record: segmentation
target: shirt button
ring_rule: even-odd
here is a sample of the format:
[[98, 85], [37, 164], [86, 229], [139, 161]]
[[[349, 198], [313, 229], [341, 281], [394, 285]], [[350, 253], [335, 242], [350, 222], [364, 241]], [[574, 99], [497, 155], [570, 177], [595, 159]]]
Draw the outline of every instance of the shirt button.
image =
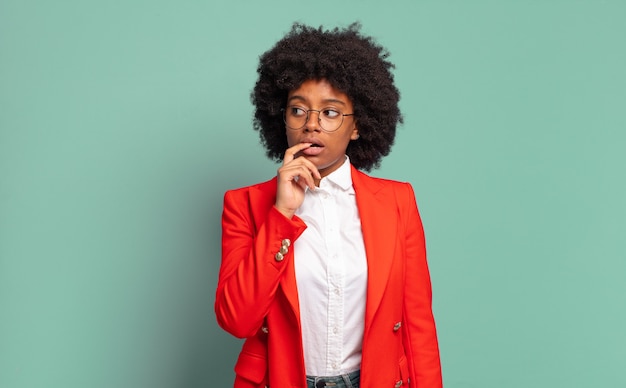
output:
[[334, 291], [335, 294], [338, 295], [340, 294], [340, 290], [339, 288], [335, 288]]
[[338, 328], [336, 327], [333, 328], [333, 333], [336, 334], [338, 333]]

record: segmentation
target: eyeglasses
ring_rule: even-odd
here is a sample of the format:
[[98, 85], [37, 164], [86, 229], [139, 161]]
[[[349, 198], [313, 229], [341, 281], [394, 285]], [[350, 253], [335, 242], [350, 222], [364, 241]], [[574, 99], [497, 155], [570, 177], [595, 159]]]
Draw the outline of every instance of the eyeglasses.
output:
[[334, 108], [324, 108], [320, 110], [310, 109], [305, 109], [298, 106], [292, 105], [283, 110], [283, 118], [287, 128], [293, 130], [299, 130], [305, 127], [309, 119], [309, 112], [318, 112], [318, 122], [321, 129], [326, 132], [333, 132], [339, 129], [343, 123], [345, 116], [352, 116], [355, 114], [344, 114], [340, 111]]

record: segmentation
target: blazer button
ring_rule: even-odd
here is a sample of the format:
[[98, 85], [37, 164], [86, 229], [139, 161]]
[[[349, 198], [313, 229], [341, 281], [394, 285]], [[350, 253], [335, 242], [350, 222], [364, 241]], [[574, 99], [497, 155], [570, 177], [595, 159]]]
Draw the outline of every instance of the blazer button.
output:
[[403, 382], [404, 381], [400, 380], [396, 382], [395, 387], [396, 388], [400, 388], [402, 386]]
[[279, 252], [284, 255], [288, 253], [288, 249], [287, 247], [283, 245], [280, 249]]
[[398, 322], [394, 325], [393, 330], [395, 332], [396, 332], [401, 328], [402, 324], [401, 322]]
[[290, 239], [283, 239], [281, 243], [284, 246], [288, 247], [292, 244], [291, 243]]
[[261, 331], [266, 334], [270, 333], [269, 332], [269, 330], [267, 326], [262, 326]]
[[275, 254], [275, 260], [279, 262], [283, 260], [284, 258], [283, 254], [279, 252]]

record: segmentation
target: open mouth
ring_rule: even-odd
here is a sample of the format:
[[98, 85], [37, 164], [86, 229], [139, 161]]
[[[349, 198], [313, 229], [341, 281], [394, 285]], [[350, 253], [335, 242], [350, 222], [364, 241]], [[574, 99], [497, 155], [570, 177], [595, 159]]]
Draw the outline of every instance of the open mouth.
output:
[[301, 154], [305, 156], [315, 156], [320, 155], [323, 151], [324, 146], [315, 142], [311, 141], [306, 141], [311, 143], [311, 145], [301, 151]]

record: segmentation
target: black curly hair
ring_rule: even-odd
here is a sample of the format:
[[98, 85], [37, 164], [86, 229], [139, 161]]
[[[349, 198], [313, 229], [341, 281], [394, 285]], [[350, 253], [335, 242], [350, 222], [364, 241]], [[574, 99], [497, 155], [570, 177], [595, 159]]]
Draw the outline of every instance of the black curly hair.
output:
[[387, 60], [390, 53], [371, 38], [360, 34], [360, 23], [354, 23], [344, 29], [324, 30], [321, 26], [317, 29], [295, 22], [288, 34], [261, 56], [257, 71], [259, 77], [251, 94], [251, 100], [255, 108], [253, 126], [259, 133], [269, 159], [281, 161], [288, 146], [285, 127], [282, 117], [282, 110], [286, 105], [289, 92], [297, 88], [305, 81], [312, 79], [324, 79], [351, 99], [360, 136], [358, 140], [350, 142], [346, 152], [355, 168], [368, 171], [379, 166], [382, 157], [388, 155], [395, 138], [396, 126], [403, 121], [398, 105], [399, 91], [395, 86], [392, 71], [394, 65]]

